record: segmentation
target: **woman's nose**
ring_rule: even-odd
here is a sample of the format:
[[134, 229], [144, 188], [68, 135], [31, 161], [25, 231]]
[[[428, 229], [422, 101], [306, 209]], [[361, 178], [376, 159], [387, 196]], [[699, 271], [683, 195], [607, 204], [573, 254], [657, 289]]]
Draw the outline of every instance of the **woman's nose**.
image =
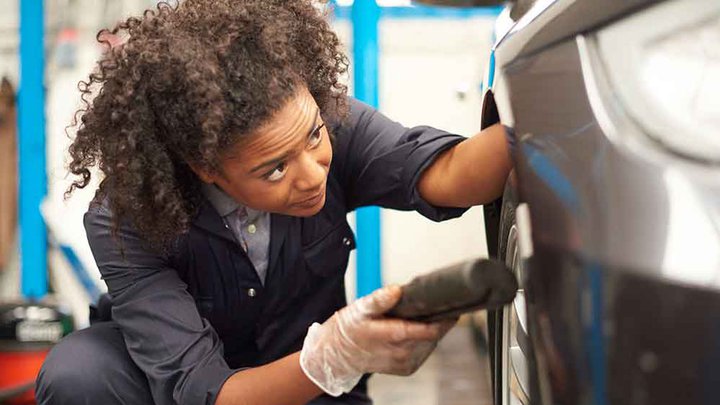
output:
[[316, 158], [310, 153], [303, 153], [300, 159], [300, 169], [296, 181], [296, 188], [304, 192], [319, 190], [326, 181], [327, 172], [324, 166], [320, 164]]

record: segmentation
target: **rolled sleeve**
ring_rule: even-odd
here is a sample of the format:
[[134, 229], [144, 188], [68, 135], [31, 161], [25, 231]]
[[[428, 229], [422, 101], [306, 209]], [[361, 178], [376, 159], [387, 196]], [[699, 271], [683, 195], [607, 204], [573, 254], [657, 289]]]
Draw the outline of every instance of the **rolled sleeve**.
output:
[[224, 382], [237, 371], [230, 368], [224, 359], [222, 342], [208, 322], [200, 317], [193, 298], [187, 291], [187, 287], [165, 257], [148, 249], [147, 243], [136, 234], [131, 227], [122, 224], [116, 236], [112, 235], [111, 213], [105, 205], [93, 205], [85, 216], [85, 226], [93, 254], [113, 301], [112, 317], [120, 326], [130, 356], [140, 369], [146, 374], [154, 401], [157, 405], [182, 404], [192, 405], [213, 404]]
[[343, 124], [334, 127], [335, 141], [335, 158], [333, 164], [340, 181], [344, 188], [347, 206], [351, 210], [363, 206], [374, 205], [401, 210], [414, 210], [433, 221], [440, 221], [461, 216], [468, 208], [441, 207], [434, 206], [422, 198], [417, 189], [417, 185], [424, 170], [428, 168], [441, 153], [465, 140], [463, 136], [453, 134], [426, 126], [409, 128], [389, 119], [371, 107], [356, 100], [350, 99], [350, 116]]

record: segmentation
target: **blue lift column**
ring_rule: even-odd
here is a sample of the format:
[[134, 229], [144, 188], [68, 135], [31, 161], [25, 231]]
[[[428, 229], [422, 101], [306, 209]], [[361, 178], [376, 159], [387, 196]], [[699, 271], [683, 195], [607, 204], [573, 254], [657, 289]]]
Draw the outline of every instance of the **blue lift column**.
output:
[[20, 64], [19, 109], [19, 199], [21, 291], [26, 299], [40, 299], [47, 294], [47, 240], [46, 227], [39, 208], [47, 192], [46, 165], [44, 67], [44, 0], [20, 0]]
[[[352, 9], [353, 43], [354, 93], [356, 98], [376, 108], [379, 104], [378, 87], [378, 58], [379, 54], [378, 39], [378, 26], [380, 10], [375, 0], [354, 0]], [[357, 210], [357, 297], [367, 295], [382, 285], [381, 270], [380, 209], [376, 207], [366, 207]]]

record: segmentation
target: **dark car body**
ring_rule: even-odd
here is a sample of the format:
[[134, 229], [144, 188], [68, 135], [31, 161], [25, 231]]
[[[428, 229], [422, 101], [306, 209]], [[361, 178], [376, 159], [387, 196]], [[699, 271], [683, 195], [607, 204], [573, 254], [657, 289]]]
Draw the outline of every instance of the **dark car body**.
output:
[[513, 304], [488, 316], [495, 404], [669, 404], [720, 404], [720, 152], [720, 90], [720, 43], [720, 3], [715, 0], [539, 0], [510, 3], [504, 15], [509, 28], [500, 31], [492, 53], [483, 108], [483, 126], [501, 122], [512, 129], [514, 169], [502, 199], [485, 207], [489, 254], [505, 261], [518, 277], [521, 288]]

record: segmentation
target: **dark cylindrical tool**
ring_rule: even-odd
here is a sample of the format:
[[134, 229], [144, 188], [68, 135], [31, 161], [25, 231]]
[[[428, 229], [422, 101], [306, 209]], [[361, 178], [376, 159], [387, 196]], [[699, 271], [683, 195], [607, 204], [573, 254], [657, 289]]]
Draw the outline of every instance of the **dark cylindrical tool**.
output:
[[451, 266], [417, 277], [402, 287], [403, 293], [402, 298], [396, 306], [385, 314], [386, 316], [417, 321], [429, 322], [453, 318], [467, 312], [485, 308], [497, 308], [512, 301], [516, 293], [518, 286], [516, 278], [506, 267], [502, 262], [484, 259], [465, 262]]

